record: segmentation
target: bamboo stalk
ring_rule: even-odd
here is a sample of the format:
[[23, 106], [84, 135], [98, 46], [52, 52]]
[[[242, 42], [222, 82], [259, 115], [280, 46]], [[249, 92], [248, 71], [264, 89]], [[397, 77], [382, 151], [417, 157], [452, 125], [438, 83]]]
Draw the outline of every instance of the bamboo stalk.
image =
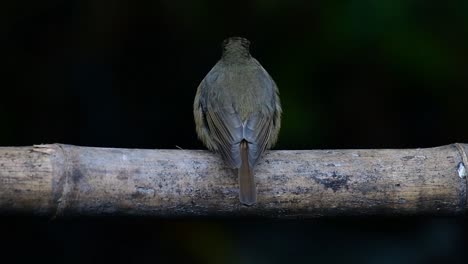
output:
[[465, 214], [468, 208], [466, 169], [466, 156], [467, 144], [457, 144], [425, 149], [331, 150], [269, 151], [255, 169], [258, 194], [258, 203], [248, 208], [240, 204], [238, 198], [238, 180], [235, 171], [226, 167], [218, 156], [206, 151], [194, 150], [154, 150], [81, 147], [61, 144], [52, 144], [29, 147], [0, 147], [0, 214], [20, 213], [55, 216], [71, 215], [142, 215], [162, 217], [231, 216], [292, 217], [308, 217], [349, 215], [416, 215]]

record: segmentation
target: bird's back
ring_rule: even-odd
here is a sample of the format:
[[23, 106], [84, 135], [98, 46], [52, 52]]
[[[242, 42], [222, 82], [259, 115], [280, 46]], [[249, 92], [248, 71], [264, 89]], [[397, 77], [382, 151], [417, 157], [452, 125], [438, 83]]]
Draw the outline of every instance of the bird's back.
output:
[[200, 86], [204, 100], [203, 104], [206, 112], [207, 120], [206, 124], [215, 141], [216, 149], [232, 167], [238, 168], [240, 164], [239, 143], [245, 139], [249, 144], [249, 160], [252, 166], [257, 162], [264, 150], [275, 142], [279, 128], [279, 119], [280, 111], [276, 85], [269, 75], [255, 59], [251, 59], [244, 63], [225, 64], [222, 60], [218, 62], [205, 78]]
[[206, 87], [208, 91], [208, 106], [214, 106], [218, 107], [222, 105], [227, 108], [232, 107], [240, 117], [242, 121], [246, 121], [252, 113], [260, 112], [267, 115], [272, 114], [274, 111], [270, 104], [275, 101], [276, 91], [276, 85], [268, 74], [254, 58], [250, 63], [242, 65], [236, 64], [230, 65], [226, 65], [221, 62], [218, 63], [208, 75], [206, 79]]

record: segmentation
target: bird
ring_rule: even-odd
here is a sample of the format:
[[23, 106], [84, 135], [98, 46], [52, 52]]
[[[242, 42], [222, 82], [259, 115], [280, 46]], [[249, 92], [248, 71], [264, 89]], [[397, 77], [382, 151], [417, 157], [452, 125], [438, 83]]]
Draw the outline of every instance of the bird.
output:
[[199, 85], [195, 96], [193, 108], [196, 130], [198, 137], [209, 150], [220, 154], [225, 163], [230, 167], [238, 170], [239, 184], [239, 199], [241, 204], [248, 206], [254, 205], [257, 200], [257, 193], [253, 170], [266, 150], [274, 146], [278, 138], [281, 125], [281, 118], [282, 110], [277, 86], [273, 79], [257, 60], [250, 53], [250, 41], [242, 37], [229, 37], [222, 42], [222, 54], [221, 58], [203, 79]]

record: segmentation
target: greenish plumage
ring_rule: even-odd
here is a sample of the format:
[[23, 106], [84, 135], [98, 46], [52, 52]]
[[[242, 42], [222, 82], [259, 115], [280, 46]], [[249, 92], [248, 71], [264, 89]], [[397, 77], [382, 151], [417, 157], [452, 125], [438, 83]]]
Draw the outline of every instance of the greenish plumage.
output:
[[224, 40], [223, 45], [223, 56], [202, 81], [198, 88], [194, 103], [194, 114], [197, 133], [199, 137], [208, 148], [220, 154], [230, 167], [239, 169], [240, 189], [240, 199], [242, 203], [250, 205], [256, 202], [256, 192], [252, 169], [258, 161], [265, 150], [273, 146], [277, 139], [280, 127], [281, 109], [277, 86], [271, 77], [255, 58], [250, 55], [249, 48], [250, 42], [244, 38], [235, 37]]

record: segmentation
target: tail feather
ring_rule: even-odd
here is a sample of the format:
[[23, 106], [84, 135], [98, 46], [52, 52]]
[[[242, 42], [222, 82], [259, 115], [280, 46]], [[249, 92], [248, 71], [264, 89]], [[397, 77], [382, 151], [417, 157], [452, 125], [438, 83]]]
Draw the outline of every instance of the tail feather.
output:
[[248, 142], [244, 140], [240, 144], [241, 165], [238, 171], [239, 177], [239, 183], [240, 193], [239, 198], [241, 203], [248, 206], [252, 205], [256, 203], [256, 189], [253, 172], [251, 167], [249, 163], [248, 152]]

